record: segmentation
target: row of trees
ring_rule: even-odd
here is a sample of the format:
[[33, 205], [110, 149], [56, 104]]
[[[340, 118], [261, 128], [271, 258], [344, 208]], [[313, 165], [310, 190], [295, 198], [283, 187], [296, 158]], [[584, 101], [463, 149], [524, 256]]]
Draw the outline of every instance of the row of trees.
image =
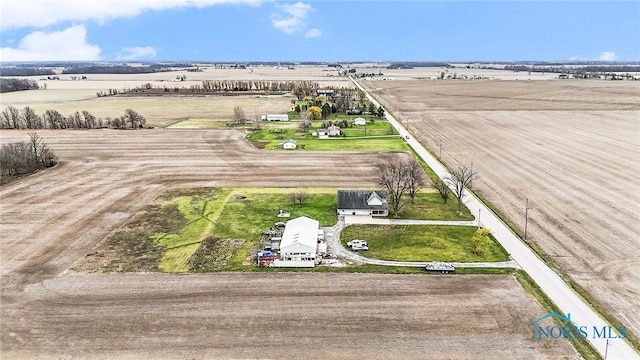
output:
[[[397, 217], [403, 208], [408, 202], [413, 203], [417, 192], [424, 184], [422, 176], [422, 166], [414, 159], [410, 159], [412, 160], [399, 162], [390, 160], [378, 164], [375, 179], [376, 183], [388, 194], [387, 200], [395, 217]], [[471, 167], [461, 166], [450, 171], [450, 174], [442, 180], [440, 179], [434, 183], [434, 186], [441, 196], [445, 205], [451, 193], [457, 198], [457, 210], [460, 214], [462, 210], [463, 200], [465, 196], [465, 188], [471, 187], [474, 180], [478, 177]]]
[[12, 143], [3, 145], [0, 149], [0, 183], [5, 183], [15, 178], [33, 173], [42, 169], [57, 165], [57, 158], [54, 153], [50, 150], [44, 141], [36, 132], [29, 134], [29, 141], [25, 142]]
[[423, 170], [419, 163], [414, 159], [399, 162], [391, 160], [384, 162], [378, 164], [375, 180], [378, 185], [387, 192], [387, 201], [393, 213], [394, 217], [398, 217], [403, 207], [408, 203], [414, 203], [415, 197], [417, 193], [424, 184], [422, 174]]
[[145, 125], [146, 120], [142, 115], [131, 109], [126, 109], [124, 114], [119, 117], [113, 117], [99, 118], [86, 111], [76, 112], [66, 117], [56, 110], [48, 110], [42, 115], [38, 115], [32, 108], [27, 106], [21, 110], [13, 106], [9, 106], [0, 113], [0, 128], [7, 129], [66, 129], [81, 128], [88, 129], [97, 128], [134, 129], [141, 128]]
[[3, 76], [29, 76], [50, 75], [55, 75], [54, 71], [50, 69], [38, 67], [0, 67], [0, 73]]
[[38, 82], [34, 80], [29, 79], [15, 78], [6, 78], [0, 77], [0, 93], [17, 91], [28, 90], [36, 90], [40, 88]]

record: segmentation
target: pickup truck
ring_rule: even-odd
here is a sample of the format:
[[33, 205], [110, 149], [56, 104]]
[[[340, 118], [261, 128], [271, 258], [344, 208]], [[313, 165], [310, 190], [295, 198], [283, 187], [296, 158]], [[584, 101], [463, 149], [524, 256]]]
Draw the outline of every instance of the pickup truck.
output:
[[368, 251], [368, 245], [366, 240], [352, 240], [348, 242], [346, 244], [348, 248], [352, 248], [356, 246], [366, 246]]

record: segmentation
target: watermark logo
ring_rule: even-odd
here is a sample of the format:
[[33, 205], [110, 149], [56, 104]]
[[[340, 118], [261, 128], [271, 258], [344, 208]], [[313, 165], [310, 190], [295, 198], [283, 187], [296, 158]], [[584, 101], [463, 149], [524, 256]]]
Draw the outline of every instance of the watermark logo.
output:
[[[543, 316], [534, 320], [530, 323], [533, 327], [533, 340], [537, 341], [541, 339], [556, 339], [560, 338], [565, 339], [582, 339], [593, 338], [610, 339], [627, 338], [627, 330], [625, 326], [619, 326], [615, 328], [611, 326], [596, 326], [582, 325], [572, 321], [570, 312], [565, 316], [555, 312], [551, 312]], [[546, 319], [554, 319], [562, 325], [553, 324], [544, 326], [543, 321]]]

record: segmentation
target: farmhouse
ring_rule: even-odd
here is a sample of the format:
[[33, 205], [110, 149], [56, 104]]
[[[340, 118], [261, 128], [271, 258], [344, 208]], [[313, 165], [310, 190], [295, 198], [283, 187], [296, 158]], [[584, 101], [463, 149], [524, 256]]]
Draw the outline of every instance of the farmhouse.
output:
[[268, 114], [266, 115], [262, 115], [261, 117], [262, 121], [280, 121], [284, 122], [289, 121], [289, 118], [287, 114]]
[[334, 90], [332, 89], [318, 89], [316, 92], [316, 96], [323, 96], [327, 99], [331, 99], [332, 98], [334, 94]]
[[353, 125], [361, 126], [366, 125], [366, 120], [363, 118], [359, 117], [353, 120]]
[[290, 139], [278, 144], [278, 147], [287, 150], [293, 150], [297, 148], [297, 142], [294, 140]]
[[317, 130], [317, 134], [319, 137], [328, 136], [340, 136], [341, 132], [341, 128], [335, 125], [332, 125], [326, 128], [321, 128]]
[[278, 266], [288, 266], [311, 267], [315, 265], [317, 247], [318, 245], [318, 239], [319, 221], [303, 216], [287, 221], [280, 244], [280, 261], [273, 265]]
[[388, 216], [388, 204], [386, 198], [386, 192], [377, 190], [338, 190], [337, 194], [338, 198], [337, 203], [337, 211], [338, 215], [360, 215], [383, 216]]

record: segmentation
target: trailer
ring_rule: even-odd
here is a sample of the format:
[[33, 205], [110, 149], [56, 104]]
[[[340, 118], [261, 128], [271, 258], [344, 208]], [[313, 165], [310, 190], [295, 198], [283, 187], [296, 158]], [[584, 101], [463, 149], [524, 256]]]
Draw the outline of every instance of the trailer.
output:
[[451, 273], [455, 271], [455, 268], [453, 264], [444, 262], [437, 261], [433, 261], [433, 262], [426, 264], [424, 268], [428, 272], [432, 272]]

